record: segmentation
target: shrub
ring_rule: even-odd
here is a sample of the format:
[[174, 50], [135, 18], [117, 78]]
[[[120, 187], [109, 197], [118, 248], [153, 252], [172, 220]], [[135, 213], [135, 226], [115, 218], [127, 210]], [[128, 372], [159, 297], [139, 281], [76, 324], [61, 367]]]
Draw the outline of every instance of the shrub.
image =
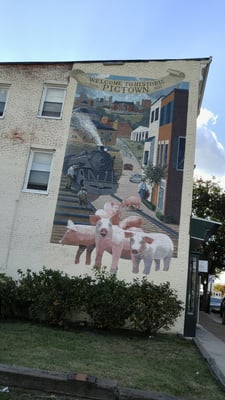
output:
[[176, 223], [173, 216], [165, 215], [164, 215], [159, 211], [157, 211], [156, 214], [157, 218], [163, 222], [170, 224], [174, 224]]
[[155, 335], [161, 328], [168, 330], [173, 325], [175, 320], [180, 314], [182, 310], [182, 303], [177, 298], [175, 290], [171, 289], [168, 282], [158, 285], [152, 283], [143, 278], [144, 279], [140, 282], [136, 279], [132, 286], [133, 296], [133, 310], [130, 317], [130, 321], [133, 327], [142, 331], [149, 335]]
[[109, 274], [103, 271], [104, 272], [96, 273], [96, 279], [89, 288], [86, 309], [87, 313], [90, 315], [92, 324], [98, 328], [107, 329], [123, 327], [130, 314], [129, 285], [125, 281], [117, 279], [115, 275]]
[[170, 288], [169, 282], [159, 285], [155, 285], [148, 281], [146, 277], [140, 282], [136, 280], [129, 284], [104, 270], [96, 273], [94, 278], [87, 276], [70, 277], [62, 272], [55, 270], [42, 268], [44, 269], [37, 273], [27, 270], [26, 272], [18, 271], [20, 278], [16, 283], [10, 278], [0, 274], [0, 317], [4, 318], [18, 316], [37, 322], [41, 322], [62, 327], [67, 327], [75, 322], [83, 325], [84, 321], [78, 319], [80, 312], [84, 312], [85, 322], [97, 328], [108, 329], [125, 327], [127, 322], [134, 328], [149, 335], [155, 335], [161, 328], [169, 329], [181, 312], [182, 308], [181, 303], [177, 298], [176, 292]]
[[154, 204], [147, 200], [144, 199], [142, 200], [143, 202], [146, 206], [148, 208], [153, 211], [155, 211], [156, 207]]
[[39, 322], [44, 322], [55, 325], [64, 326], [66, 322], [74, 311], [79, 311], [81, 310], [86, 300], [86, 281], [88, 281], [92, 278], [71, 277], [57, 270], [47, 269], [43, 268], [38, 274], [29, 270], [25, 273], [19, 271], [21, 278], [19, 282], [19, 286], [20, 308], [22, 308], [24, 313], [29, 316], [29, 319]]
[[15, 306], [16, 292], [17, 288], [16, 284], [11, 277], [6, 276], [5, 274], [0, 274], [0, 318], [8, 318], [15, 317]]

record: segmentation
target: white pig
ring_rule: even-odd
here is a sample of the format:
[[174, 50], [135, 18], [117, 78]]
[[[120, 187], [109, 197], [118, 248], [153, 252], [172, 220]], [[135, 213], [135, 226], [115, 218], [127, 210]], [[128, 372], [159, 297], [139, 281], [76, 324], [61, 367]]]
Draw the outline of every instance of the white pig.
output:
[[149, 274], [153, 260], [155, 261], [155, 270], [160, 270], [160, 260], [163, 259], [164, 265], [163, 271], [168, 271], [170, 263], [174, 248], [172, 240], [165, 234], [159, 233], [152, 233], [134, 232], [127, 231], [125, 233], [125, 237], [130, 237], [130, 243], [131, 255], [133, 266], [133, 273], [139, 273], [139, 265], [142, 259], [144, 263], [144, 274]]

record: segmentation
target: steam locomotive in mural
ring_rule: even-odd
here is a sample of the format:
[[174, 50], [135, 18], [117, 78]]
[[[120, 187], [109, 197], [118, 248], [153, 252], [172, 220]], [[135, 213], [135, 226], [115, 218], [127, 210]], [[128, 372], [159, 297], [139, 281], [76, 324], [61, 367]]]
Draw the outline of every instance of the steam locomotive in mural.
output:
[[89, 193], [100, 195], [112, 194], [116, 192], [117, 188], [117, 180], [115, 175], [114, 166], [115, 157], [112, 157], [104, 146], [98, 146], [96, 149], [83, 151], [78, 154], [66, 156], [64, 161], [63, 172], [66, 175], [69, 167], [73, 166], [74, 170], [73, 187], [78, 188], [81, 186], [85, 186], [85, 187]]

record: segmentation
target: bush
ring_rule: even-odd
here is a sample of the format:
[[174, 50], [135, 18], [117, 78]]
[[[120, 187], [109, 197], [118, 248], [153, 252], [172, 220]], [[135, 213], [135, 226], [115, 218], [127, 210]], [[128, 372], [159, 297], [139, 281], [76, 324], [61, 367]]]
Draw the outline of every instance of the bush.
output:
[[[43, 268], [38, 274], [28, 269], [25, 273], [19, 270], [20, 279], [16, 283], [10, 278], [0, 274], [0, 317], [4, 318], [17, 316], [37, 322], [41, 322], [66, 328], [72, 324], [89, 324], [93, 327], [103, 329], [124, 328], [129, 321], [131, 327], [150, 335], [155, 335], [161, 328], [169, 329], [181, 312], [182, 308], [181, 303], [177, 298], [176, 292], [170, 288], [169, 282], [159, 285], [155, 285], [148, 281], [146, 277], [140, 282], [136, 280], [129, 284], [104, 270], [96, 273], [94, 279], [89, 276], [71, 277], [57, 270]], [[80, 312], [83, 312], [84, 320], [79, 320]]]
[[103, 271], [104, 272], [96, 273], [96, 279], [89, 288], [86, 309], [87, 313], [90, 315], [92, 324], [97, 328], [108, 329], [123, 327], [130, 314], [129, 285], [125, 281], [117, 279], [115, 275], [109, 274]]
[[146, 206], [148, 208], [153, 211], [157, 210], [156, 209], [156, 206], [151, 202], [147, 200], [143, 199], [142, 201]]
[[0, 274], [0, 318], [8, 318], [15, 317], [15, 306], [16, 292], [17, 288], [16, 284], [11, 277], [8, 277], [4, 274]]
[[163, 222], [167, 223], [168, 224], [176, 224], [176, 222], [173, 216], [165, 215], [164, 215], [159, 211], [157, 211], [156, 214], [157, 218]]
[[152, 282], [148, 282], [144, 277], [141, 283], [136, 279], [132, 286], [133, 294], [133, 310], [129, 320], [133, 326], [149, 335], [154, 335], [161, 329], [168, 330], [173, 325], [175, 320], [180, 314], [183, 309], [181, 303], [177, 298], [176, 292], [170, 288], [170, 284], [168, 282], [158, 285], [153, 284]]
[[86, 281], [88, 281], [92, 278], [70, 277], [57, 270], [47, 269], [43, 268], [38, 274], [29, 270], [25, 273], [19, 271], [21, 278], [19, 282], [19, 299], [20, 307], [26, 316], [29, 316], [29, 319], [39, 322], [46, 322], [46, 323], [60, 326], [64, 326], [73, 312], [79, 312], [82, 308], [86, 300], [86, 292], [85, 287], [87, 286]]

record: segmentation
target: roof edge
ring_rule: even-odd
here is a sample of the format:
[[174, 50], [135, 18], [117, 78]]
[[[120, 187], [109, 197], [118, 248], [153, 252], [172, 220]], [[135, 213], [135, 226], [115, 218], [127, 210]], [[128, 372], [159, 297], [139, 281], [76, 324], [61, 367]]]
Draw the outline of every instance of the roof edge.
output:
[[196, 61], [207, 62], [207, 63], [211, 62], [212, 58], [211, 56], [209, 57], [197, 58], [193, 58], [161, 59], [131, 59], [125, 60], [127, 59], [113, 60], [101, 60], [103, 59], [95, 60], [68, 60], [43, 61], [39, 61], [8, 61], [0, 62], [0, 66], [2, 64], [58, 64], [67, 63], [71, 64], [78, 63], [103, 63], [106, 65], [119, 65], [123, 63], [142, 62], [157, 62], [178, 61]]

